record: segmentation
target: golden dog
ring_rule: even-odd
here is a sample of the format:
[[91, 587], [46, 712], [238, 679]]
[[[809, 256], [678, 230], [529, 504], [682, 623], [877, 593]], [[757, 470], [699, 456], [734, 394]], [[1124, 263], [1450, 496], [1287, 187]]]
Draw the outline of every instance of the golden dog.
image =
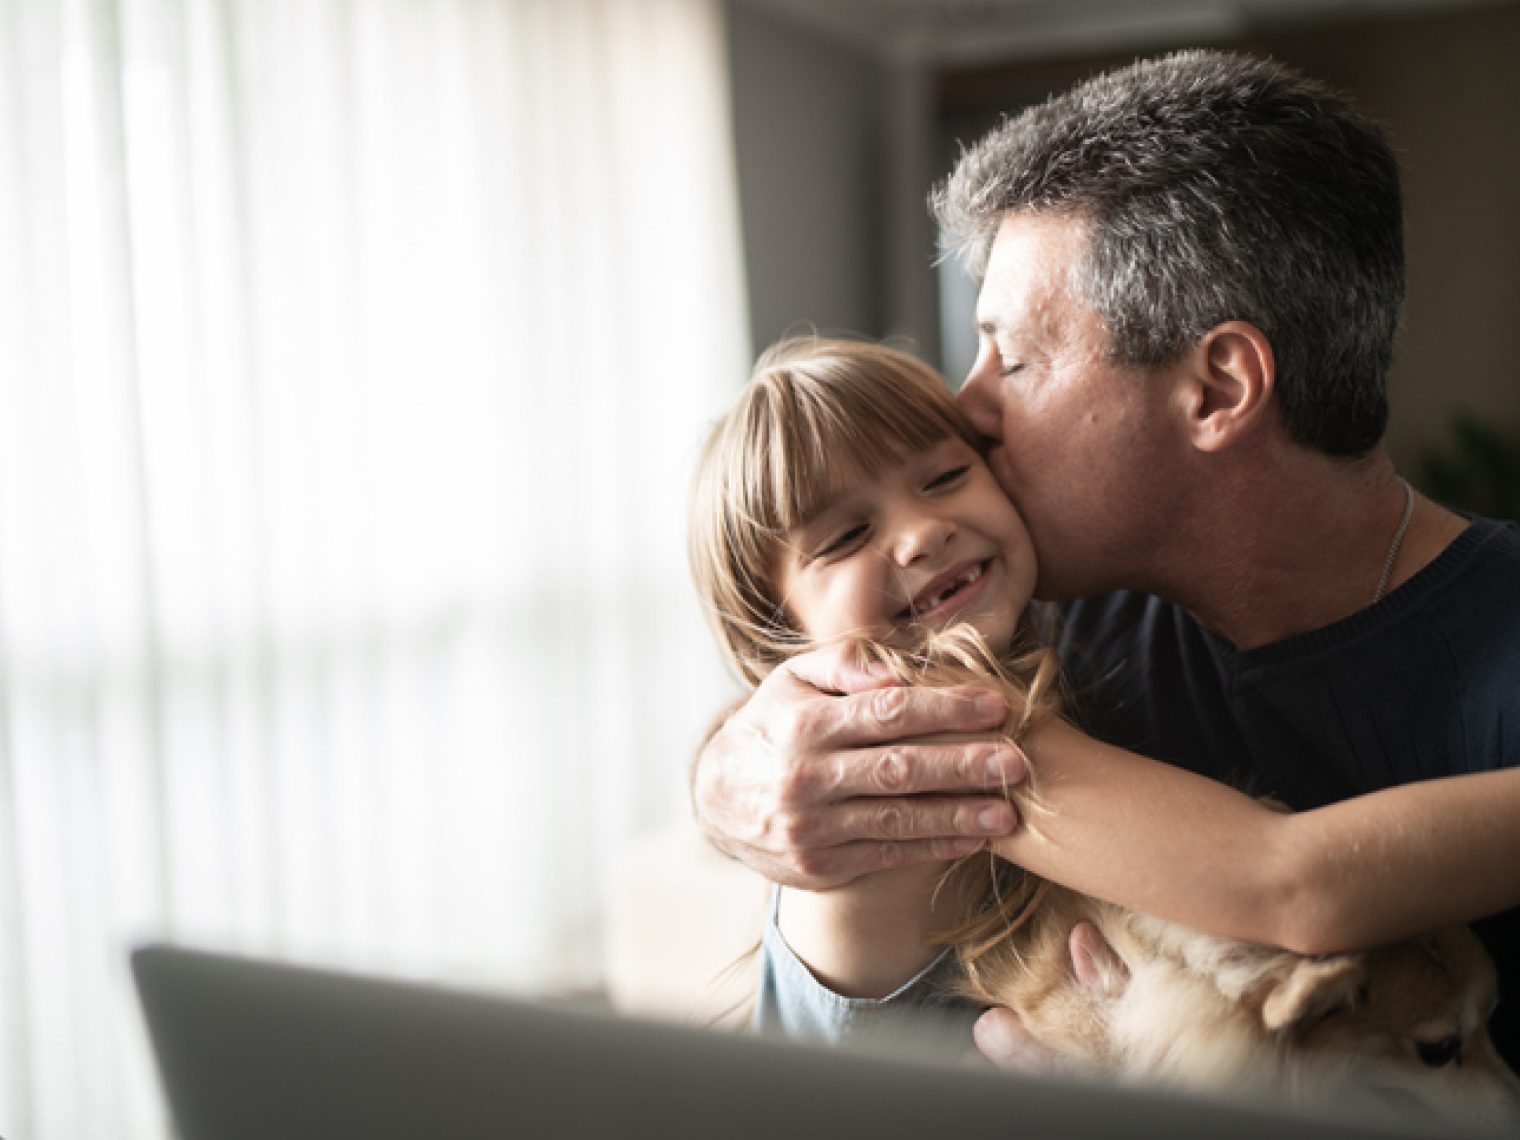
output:
[[1520, 1100], [1520, 1083], [1495, 1051], [1485, 1027], [1495, 999], [1495, 969], [1480, 941], [1464, 927], [1362, 952], [1311, 958], [1269, 947], [1216, 937], [1049, 885], [1024, 923], [982, 954], [967, 975], [967, 994], [979, 1001], [1011, 1007], [1041, 1044], [1123, 1079], [1208, 1091], [1232, 1090], [1286, 1095], [1297, 1101], [1327, 1100], [1352, 1084], [1486, 1123], [1511, 1119]]

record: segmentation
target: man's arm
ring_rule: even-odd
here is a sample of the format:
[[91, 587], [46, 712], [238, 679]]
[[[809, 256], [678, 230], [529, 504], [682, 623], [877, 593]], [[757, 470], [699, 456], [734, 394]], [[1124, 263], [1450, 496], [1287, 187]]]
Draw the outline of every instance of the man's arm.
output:
[[833, 646], [798, 656], [778, 667], [745, 703], [715, 731], [697, 757], [692, 774], [693, 809], [703, 833], [718, 848], [773, 881], [811, 891], [837, 887], [869, 872], [957, 858], [1014, 829], [1018, 817], [999, 791], [1025, 778], [1022, 753], [1008, 741], [993, 739], [930, 743], [917, 738], [938, 734], [991, 732], [1001, 726], [1008, 710], [999, 695], [973, 687], [939, 689], [900, 686], [856, 662], [845, 646]]

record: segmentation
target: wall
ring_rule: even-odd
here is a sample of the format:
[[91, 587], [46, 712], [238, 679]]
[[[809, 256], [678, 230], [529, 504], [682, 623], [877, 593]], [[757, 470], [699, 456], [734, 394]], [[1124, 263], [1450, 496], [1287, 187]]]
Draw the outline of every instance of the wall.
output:
[[1513, 439], [1520, 440], [1520, 357], [1515, 348], [1516, 325], [1520, 323], [1520, 6], [1510, 5], [1370, 24], [1328, 27], [1262, 41], [1274, 53], [1351, 92], [1390, 128], [1404, 171], [1409, 285], [1403, 329], [1390, 382], [1390, 449], [1402, 466], [1446, 436], [1449, 417], [1458, 406], [1475, 410]]
[[[731, 0], [730, 26], [739, 168], [753, 334], [757, 347], [806, 322], [872, 336], [906, 332], [955, 379], [963, 373], [972, 347], [970, 297], [947, 271], [943, 284], [943, 360], [934, 331], [922, 328], [921, 310], [936, 294], [928, 247], [915, 233], [904, 240], [907, 211], [921, 211], [922, 189], [953, 164], [957, 139], [971, 141], [1004, 113], [1132, 56], [1129, 52], [945, 73], [924, 89], [937, 133], [921, 183], [902, 191], [904, 157], [886, 144], [904, 132], [903, 74], [880, 44], [873, 50]], [[1511, 325], [1520, 320], [1520, 65], [1520, 4], [1505, 2], [1425, 14], [1313, 23], [1289, 32], [1260, 30], [1211, 45], [1266, 50], [1346, 89], [1388, 126], [1404, 166], [1410, 288], [1391, 385], [1389, 447], [1403, 467], [1445, 439], [1455, 409], [1471, 408], [1512, 438], [1520, 439], [1520, 365], [1510, 347]]]
[[881, 110], [883, 75], [881, 65], [866, 51], [737, 2], [728, 6], [736, 145], [752, 334], [757, 350], [782, 335], [812, 324], [823, 330], [882, 336], [886, 331], [885, 256], [879, 235], [885, 206]]
[[[1508, 4], [1422, 15], [1316, 24], [1211, 45], [1266, 51], [1348, 91], [1390, 130], [1404, 173], [1409, 290], [1390, 386], [1389, 448], [1399, 465], [1409, 470], [1425, 450], [1446, 444], [1451, 416], [1459, 407], [1474, 411], [1512, 439], [1520, 440], [1520, 360], [1512, 348], [1512, 326], [1520, 320], [1520, 66], [1520, 5]], [[953, 161], [955, 139], [971, 140], [996, 122], [997, 116], [1131, 57], [1119, 55], [946, 75], [940, 93], [944, 166]], [[955, 360], [967, 348], [956, 326], [970, 318], [952, 312], [945, 335], [948, 356]]]

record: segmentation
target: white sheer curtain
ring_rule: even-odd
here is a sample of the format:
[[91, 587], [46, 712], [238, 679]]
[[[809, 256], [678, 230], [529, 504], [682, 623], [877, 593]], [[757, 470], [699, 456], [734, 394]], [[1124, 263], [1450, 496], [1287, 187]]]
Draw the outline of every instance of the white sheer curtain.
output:
[[686, 483], [700, 430], [742, 378], [745, 351], [721, 15], [711, 0], [0, 0], [0, 1136], [49, 1140], [166, 1134], [124, 959], [133, 941], [159, 937], [354, 966], [528, 988], [591, 987], [601, 970], [597, 924], [611, 864], [634, 831], [682, 810], [683, 770], [696, 729], [725, 691], [687, 584], [682, 543]]

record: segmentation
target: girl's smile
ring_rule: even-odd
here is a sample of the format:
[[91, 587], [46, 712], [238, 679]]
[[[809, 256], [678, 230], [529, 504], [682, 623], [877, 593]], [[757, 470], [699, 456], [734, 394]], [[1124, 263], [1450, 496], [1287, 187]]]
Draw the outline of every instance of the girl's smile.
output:
[[897, 616], [897, 620], [904, 622], [916, 620], [926, 624], [943, 625], [958, 612], [975, 602], [985, 590], [989, 580], [987, 572], [994, 566], [990, 558], [955, 567], [932, 580]]

